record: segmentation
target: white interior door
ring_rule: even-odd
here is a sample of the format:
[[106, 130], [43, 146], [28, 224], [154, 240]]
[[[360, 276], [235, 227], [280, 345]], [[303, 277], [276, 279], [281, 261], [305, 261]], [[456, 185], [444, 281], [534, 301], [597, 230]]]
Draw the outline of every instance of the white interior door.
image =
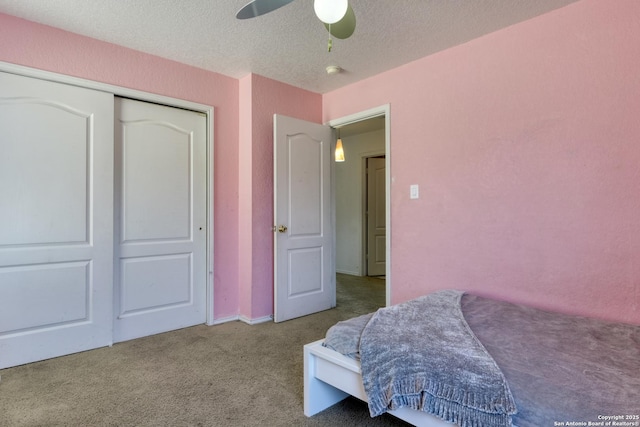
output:
[[204, 323], [206, 316], [206, 115], [195, 112], [116, 97], [115, 163], [116, 167], [116, 225], [117, 230], [114, 340], [121, 341]]
[[367, 276], [381, 276], [386, 274], [386, 180], [385, 158], [367, 158]]
[[101, 92], [0, 72], [0, 368], [17, 365], [107, 345], [112, 343], [113, 215], [113, 95]]
[[279, 322], [335, 307], [335, 284], [333, 242], [333, 227], [331, 201], [331, 151], [332, 133], [329, 127], [283, 116], [274, 115], [274, 222], [274, 321]]

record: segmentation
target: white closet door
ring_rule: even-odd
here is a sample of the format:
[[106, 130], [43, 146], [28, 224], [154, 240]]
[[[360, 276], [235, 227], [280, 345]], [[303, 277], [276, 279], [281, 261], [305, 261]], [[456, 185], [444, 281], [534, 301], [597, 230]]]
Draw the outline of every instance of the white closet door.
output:
[[17, 365], [107, 345], [112, 343], [113, 250], [113, 95], [101, 92], [4, 73], [0, 73], [0, 368]]
[[116, 97], [116, 185], [117, 263], [117, 277], [115, 299], [114, 341], [121, 341], [203, 323], [206, 316], [206, 116], [195, 112]]

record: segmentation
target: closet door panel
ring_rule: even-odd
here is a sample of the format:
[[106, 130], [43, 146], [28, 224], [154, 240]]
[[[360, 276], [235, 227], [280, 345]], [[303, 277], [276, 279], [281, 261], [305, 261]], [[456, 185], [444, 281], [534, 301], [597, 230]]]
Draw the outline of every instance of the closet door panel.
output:
[[[86, 112], [69, 109], [66, 105], [58, 103], [45, 103], [41, 100], [23, 99], [4, 104], [0, 118], [0, 128], [3, 135], [3, 155], [0, 161], [3, 186], [4, 222], [0, 224], [0, 241], [7, 245], [83, 242], [88, 241], [87, 214], [88, 183], [87, 158], [90, 152], [90, 140], [85, 137], [91, 126], [91, 116]], [[39, 125], [15, 125], [22, 122], [26, 116], [30, 122]], [[53, 126], [56, 133], [55, 138], [51, 132]]]
[[113, 95], [97, 91], [0, 72], [0, 210], [0, 368], [11, 366], [108, 345], [112, 343], [113, 251]]
[[114, 341], [118, 342], [206, 322], [206, 212], [206, 117], [201, 113], [116, 97], [115, 149], [117, 234], [117, 282], [115, 286], [115, 301]]

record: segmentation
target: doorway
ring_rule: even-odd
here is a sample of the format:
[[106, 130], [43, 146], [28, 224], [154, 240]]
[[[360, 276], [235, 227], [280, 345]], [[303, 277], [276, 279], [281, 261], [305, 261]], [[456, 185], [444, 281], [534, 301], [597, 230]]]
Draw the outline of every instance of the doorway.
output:
[[[282, 321], [336, 306], [336, 235], [344, 236], [339, 230], [336, 234], [336, 172], [338, 163], [331, 161], [336, 143], [332, 136], [332, 129], [352, 129], [351, 124], [358, 127], [377, 123], [383, 124], [378, 131], [381, 144], [376, 152], [368, 151], [370, 147], [353, 156], [357, 164], [362, 164], [362, 160], [373, 155], [385, 156], [384, 191], [386, 271], [384, 289], [384, 305], [389, 305], [390, 298], [389, 249], [389, 188], [390, 184], [389, 161], [389, 107], [387, 105], [330, 122], [324, 126], [289, 117], [274, 115], [274, 224], [273, 231], [277, 236], [274, 240], [274, 321]], [[289, 247], [290, 244], [312, 236], [319, 238], [324, 243], [307, 247]], [[286, 212], [291, 205], [290, 196], [296, 194], [295, 199], [301, 201], [299, 208], [301, 215]], [[292, 162], [289, 155], [293, 152], [300, 154], [300, 159]], [[355, 241], [362, 242], [361, 228]], [[299, 224], [308, 224], [310, 229], [300, 229]], [[300, 220], [298, 226], [293, 226], [294, 216]], [[299, 304], [302, 298], [307, 300], [308, 304]], [[289, 315], [280, 316], [290, 309]], [[291, 182], [296, 184], [293, 192]], [[310, 276], [311, 280], [305, 280], [305, 276]], [[356, 200], [363, 199], [361, 194]], [[358, 190], [362, 195], [362, 186]]]
[[[345, 161], [334, 163], [335, 182], [334, 195], [336, 219], [335, 217], [336, 272], [339, 282], [347, 276], [352, 276], [385, 280], [385, 304], [390, 305], [390, 227], [389, 206], [390, 196], [389, 105], [377, 108], [332, 121], [328, 124], [335, 129], [342, 142], [345, 154]], [[370, 222], [373, 206], [369, 206], [368, 188], [371, 184], [370, 178], [374, 178], [381, 187], [381, 200], [378, 200], [376, 210], [379, 219], [373, 219], [378, 225], [378, 233], [371, 233], [367, 226]], [[378, 161], [377, 172], [367, 168], [371, 158]], [[377, 255], [371, 251], [371, 244], [378, 249]], [[367, 169], [372, 172], [374, 176], [367, 175]], [[371, 263], [372, 257], [378, 262]]]

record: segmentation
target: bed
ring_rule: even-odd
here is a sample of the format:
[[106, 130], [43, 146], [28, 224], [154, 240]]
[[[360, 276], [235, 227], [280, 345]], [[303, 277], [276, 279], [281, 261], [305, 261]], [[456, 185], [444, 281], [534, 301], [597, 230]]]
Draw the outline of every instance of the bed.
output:
[[461, 427], [509, 426], [526, 427], [563, 426], [640, 426], [640, 326], [550, 312], [454, 290], [445, 290], [336, 324], [328, 330], [325, 339], [304, 345], [304, 413], [310, 417], [351, 395], [367, 402], [372, 417], [387, 412], [416, 426], [439, 427], [457, 425]]

